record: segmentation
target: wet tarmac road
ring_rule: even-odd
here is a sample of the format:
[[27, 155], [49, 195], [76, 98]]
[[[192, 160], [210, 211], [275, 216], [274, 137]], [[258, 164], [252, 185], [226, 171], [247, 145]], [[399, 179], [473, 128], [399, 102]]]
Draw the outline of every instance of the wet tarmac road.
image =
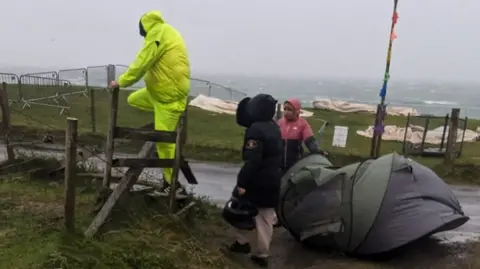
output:
[[473, 186], [451, 186], [452, 191], [454, 192], [457, 198], [462, 206], [462, 208], [466, 215], [470, 217], [470, 220], [462, 226], [452, 231], [449, 231], [443, 234], [439, 234], [436, 236], [445, 236], [448, 241], [461, 242], [468, 240], [480, 240], [480, 188]]
[[[239, 166], [237, 165], [218, 163], [206, 163], [191, 161], [190, 164], [199, 184], [191, 187], [196, 195], [209, 197], [211, 201], [220, 205], [228, 200], [236, 181], [236, 176], [239, 170]], [[470, 219], [466, 224], [454, 230], [435, 235], [444, 240], [445, 243], [452, 242], [463, 242], [467, 240], [476, 240], [480, 239], [480, 188], [473, 186], [450, 186], [456, 195], [465, 213]], [[160, 182], [161, 176], [161, 169], [147, 168], [141, 176], [141, 180]], [[89, 157], [85, 163], [94, 170], [103, 170], [105, 157], [102, 154], [95, 157]], [[29, 150], [24, 153], [38, 155], [45, 155], [58, 158], [62, 157], [63, 151], [55, 152], [35, 151]], [[0, 159], [4, 158], [5, 154], [5, 149], [0, 146]], [[120, 154], [115, 157], [136, 156], [134, 155]], [[182, 174], [181, 179], [182, 183], [186, 182]]]

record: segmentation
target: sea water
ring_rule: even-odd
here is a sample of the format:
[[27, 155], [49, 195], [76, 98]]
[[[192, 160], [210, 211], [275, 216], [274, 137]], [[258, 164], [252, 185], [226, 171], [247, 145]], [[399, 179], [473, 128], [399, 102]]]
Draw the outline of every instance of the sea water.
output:
[[[311, 107], [314, 100], [319, 99], [329, 99], [370, 104], [376, 104], [380, 101], [379, 92], [382, 85], [382, 79], [335, 78], [321, 78], [309, 79], [303, 78], [265, 77], [252, 75], [195, 74], [191, 76], [201, 79], [211, 81], [218, 85], [210, 85], [200, 81], [192, 81], [191, 95], [204, 94], [223, 99], [230, 99], [239, 100], [244, 97], [243, 93], [250, 95], [261, 93], [269, 93], [279, 100], [285, 100], [292, 97], [300, 99], [305, 107]], [[416, 108], [419, 113], [442, 116], [450, 112], [451, 108], [461, 108], [461, 115], [473, 118], [480, 118], [480, 90], [480, 82], [453, 82], [400, 80], [390, 79], [388, 86], [386, 102], [391, 106], [400, 106]], [[107, 75], [105, 66], [88, 68], [88, 85], [92, 86], [103, 87], [107, 85]], [[73, 84], [86, 85], [85, 77], [81, 69], [59, 71], [59, 79], [68, 80]], [[27, 70], [27, 68], [0, 68], [0, 73], [14, 73], [18, 75], [38, 71], [44, 72], [48, 70]], [[126, 66], [116, 65], [117, 76], [126, 70]], [[239, 91], [232, 94], [222, 86], [230, 87]], [[132, 90], [143, 86], [141, 82], [133, 86]]]

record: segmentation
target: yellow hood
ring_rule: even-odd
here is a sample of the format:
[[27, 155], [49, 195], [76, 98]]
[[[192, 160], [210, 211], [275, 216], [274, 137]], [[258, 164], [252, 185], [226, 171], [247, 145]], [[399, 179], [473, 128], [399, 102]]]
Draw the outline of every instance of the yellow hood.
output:
[[164, 24], [165, 22], [162, 15], [160, 11], [156, 10], [155, 10], [148, 12], [143, 15], [140, 20], [141, 25], [147, 34], [156, 24]]

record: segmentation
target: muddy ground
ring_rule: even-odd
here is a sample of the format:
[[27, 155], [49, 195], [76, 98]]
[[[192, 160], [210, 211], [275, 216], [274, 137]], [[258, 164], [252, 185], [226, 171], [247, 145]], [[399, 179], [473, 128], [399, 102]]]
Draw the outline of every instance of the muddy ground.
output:
[[[313, 249], [305, 247], [293, 239], [287, 231], [282, 228], [277, 228], [272, 244], [270, 263], [269, 268], [280, 269], [321, 269], [325, 268], [334, 269], [375, 269], [386, 268], [405, 269], [409, 268], [414, 269], [439, 269], [456, 268], [460, 269], [475, 268], [480, 268], [480, 243], [474, 242], [445, 244], [435, 238], [430, 238], [424, 239], [396, 252], [390, 256], [374, 259], [361, 259], [347, 256], [339, 252]], [[231, 259], [239, 263], [246, 268], [256, 268], [245, 255], [227, 253], [226, 255]]]

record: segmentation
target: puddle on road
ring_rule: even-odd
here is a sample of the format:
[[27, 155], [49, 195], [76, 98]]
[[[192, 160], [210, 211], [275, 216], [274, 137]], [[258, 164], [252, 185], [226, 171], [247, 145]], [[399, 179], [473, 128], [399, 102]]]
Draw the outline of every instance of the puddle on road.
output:
[[463, 243], [467, 243], [473, 241], [479, 241], [480, 239], [480, 233], [476, 232], [467, 232], [455, 230], [444, 232], [434, 235], [434, 237], [440, 240], [440, 244], [450, 244]]

